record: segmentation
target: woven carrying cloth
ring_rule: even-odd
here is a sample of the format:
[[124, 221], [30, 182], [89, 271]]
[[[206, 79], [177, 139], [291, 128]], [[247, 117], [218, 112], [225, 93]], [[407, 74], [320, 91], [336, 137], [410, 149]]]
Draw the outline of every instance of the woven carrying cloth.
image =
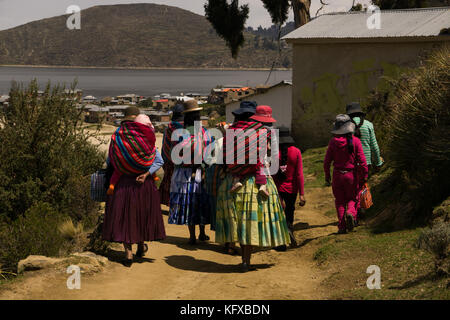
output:
[[[259, 139], [262, 134], [267, 134], [267, 141], [270, 141], [270, 131], [266, 130], [263, 124], [258, 122], [239, 121], [231, 126], [230, 126], [229, 130], [242, 130], [244, 134], [247, 133], [251, 133], [243, 139], [239, 139], [235, 137], [235, 141], [233, 143], [234, 148], [229, 150], [227, 148], [227, 137], [224, 138], [223, 149], [224, 147], [224, 160], [227, 165], [228, 170], [232, 175], [245, 176], [256, 172], [258, 168], [262, 165], [259, 160], [258, 151], [258, 147]], [[226, 160], [227, 154], [232, 152], [234, 153], [234, 159], [232, 163], [227, 163]], [[257, 164], [250, 164], [250, 153], [256, 154], [257, 158]], [[245, 151], [245, 164], [238, 164], [237, 161]], [[249, 131], [253, 129], [253, 133]]]
[[163, 159], [165, 162], [170, 161], [172, 164], [171, 154], [173, 146], [177, 144], [179, 142], [177, 141], [173, 141], [171, 140], [172, 134], [175, 130], [184, 128], [183, 127], [183, 122], [180, 122], [172, 121], [168, 126], [165, 132], [163, 137], [162, 148], [162, 155]]
[[122, 174], [133, 175], [141, 174], [149, 170], [154, 161], [156, 154], [155, 142], [156, 140], [155, 135], [149, 126], [147, 126], [140, 123], [125, 121], [121, 125], [112, 136], [109, 152], [109, 157], [115, 169], [122, 173]]

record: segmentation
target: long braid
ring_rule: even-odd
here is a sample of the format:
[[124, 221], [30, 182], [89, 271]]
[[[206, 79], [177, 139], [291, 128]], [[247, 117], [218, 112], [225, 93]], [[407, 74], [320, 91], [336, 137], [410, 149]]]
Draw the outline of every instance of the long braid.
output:
[[353, 134], [352, 133], [348, 133], [346, 136], [347, 141], [347, 145], [349, 153], [352, 154], [353, 154], [354, 150], [353, 138]]
[[352, 117], [351, 120], [355, 125], [355, 131], [354, 136], [361, 138], [361, 133], [360, 129], [364, 123], [365, 119], [365, 115], [363, 114], [357, 116], [361, 119], [360, 120], [360, 123], [358, 124], [354, 121], [354, 117], [356, 117], [356, 116]]

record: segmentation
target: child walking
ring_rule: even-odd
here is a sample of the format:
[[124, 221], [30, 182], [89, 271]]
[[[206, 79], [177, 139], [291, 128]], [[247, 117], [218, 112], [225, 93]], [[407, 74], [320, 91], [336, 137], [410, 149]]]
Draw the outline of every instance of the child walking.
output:
[[341, 114], [336, 117], [333, 130], [331, 132], [334, 136], [330, 141], [324, 161], [325, 180], [329, 185], [331, 181], [330, 168], [332, 161], [334, 166], [332, 184], [332, 188], [335, 199], [335, 205], [339, 221], [338, 226], [338, 233], [342, 234], [353, 230], [357, 220], [356, 204], [358, 193], [358, 173], [362, 175], [363, 180], [367, 182], [368, 168], [360, 139], [353, 136], [355, 129], [355, 125], [348, 115]]

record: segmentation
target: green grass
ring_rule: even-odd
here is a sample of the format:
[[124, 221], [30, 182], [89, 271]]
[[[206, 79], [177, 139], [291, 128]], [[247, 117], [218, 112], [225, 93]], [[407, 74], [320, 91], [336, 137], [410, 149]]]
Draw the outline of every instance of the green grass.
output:
[[322, 148], [309, 149], [302, 154], [304, 174], [305, 178], [305, 187], [310, 188], [325, 187], [325, 177], [323, 167], [323, 163], [327, 147], [320, 147]]
[[[434, 274], [433, 257], [427, 252], [417, 249], [415, 245], [422, 229], [421, 228], [381, 234], [374, 234], [364, 227], [360, 227], [356, 231], [346, 235], [332, 235], [323, 239], [319, 242], [320, 246], [314, 254], [314, 258], [319, 266], [331, 274], [324, 282], [328, 290], [330, 299], [450, 299], [450, 292], [447, 288], [449, 278], [437, 278]], [[366, 273], [367, 267], [371, 265], [378, 265], [381, 270], [381, 290], [369, 290], [366, 285], [367, 278], [371, 275]]]

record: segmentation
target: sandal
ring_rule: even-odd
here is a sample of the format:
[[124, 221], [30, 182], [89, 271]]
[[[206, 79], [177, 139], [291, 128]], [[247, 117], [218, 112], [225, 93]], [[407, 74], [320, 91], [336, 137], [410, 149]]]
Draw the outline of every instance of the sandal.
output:
[[145, 249], [141, 250], [140, 251], [140, 247], [137, 251], [136, 254], [136, 256], [140, 258], [144, 257], [145, 254], [148, 250], [148, 246], [147, 244], [143, 244], [143, 246], [141, 246]]

